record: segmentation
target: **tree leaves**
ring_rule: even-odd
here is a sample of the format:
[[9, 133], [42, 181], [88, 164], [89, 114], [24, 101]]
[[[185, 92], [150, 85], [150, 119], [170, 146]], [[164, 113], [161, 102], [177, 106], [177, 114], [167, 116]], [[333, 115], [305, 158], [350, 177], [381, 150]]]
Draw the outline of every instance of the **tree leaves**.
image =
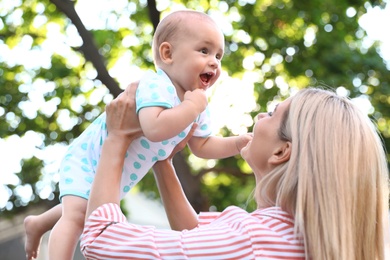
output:
[[[291, 91], [313, 85], [323, 84], [336, 89], [342, 86], [352, 98], [358, 97], [368, 99], [373, 107], [370, 115], [377, 121], [388, 151], [390, 147], [390, 129], [388, 123], [390, 119], [390, 74], [376, 50], [376, 45], [366, 46], [364, 42], [365, 32], [359, 27], [358, 20], [365, 12], [366, 1], [354, 0], [315, 0], [307, 2], [294, 0], [230, 1], [174, 1], [164, 10], [160, 10], [159, 1], [127, 2], [121, 10], [107, 10], [108, 17], [95, 17], [106, 22], [106, 28], [86, 28], [75, 9], [76, 1], [64, 0], [25, 0], [0, 12], [0, 136], [4, 139], [13, 135], [24, 136], [27, 131], [34, 131], [43, 137], [43, 148], [59, 143], [69, 143], [83, 131], [91, 121], [104, 111], [105, 102], [122, 91], [117, 78], [113, 78], [109, 72], [123, 56], [128, 57], [128, 63], [147, 70], [154, 67], [151, 54], [151, 39], [161, 11], [165, 13], [179, 5], [203, 11], [222, 17], [229, 26], [225, 28], [226, 52], [222, 62], [223, 68], [230, 76], [241, 79], [249, 72], [256, 74], [258, 79], [254, 85], [257, 108], [250, 116], [265, 110], [270, 103], [287, 97]], [[187, 195], [197, 210], [206, 210], [211, 206], [219, 210], [230, 204], [236, 204], [245, 207], [254, 185], [254, 179], [248, 173], [248, 165], [239, 157], [216, 161], [214, 169], [206, 168], [195, 171], [189, 159], [189, 151], [185, 149], [176, 160], [176, 168]], [[31, 201], [40, 202], [38, 191], [35, 184], [44, 178], [44, 163], [36, 157], [22, 160], [23, 168], [16, 174], [19, 180], [18, 185], [8, 185], [13, 190], [24, 184], [30, 184], [34, 191]], [[49, 64], [34, 67], [6, 55], [17, 48], [26, 52], [41, 51], [41, 59], [45, 59], [42, 52], [49, 53]], [[158, 195], [151, 175], [137, 185], [140, 189]], [[60, 32], [62, 41], [61, 50], [50, 47], [48, 42], [53, 31]], [[28, 114], [22, 108], [39, 96], [43, 106]], [[70, 44], [70, 33], [75, 30], [82, 40], [81, 45]], [[21, 209], [25, 205], [16, 201], [21, 199], [13, 194], [9, 200], [15, 204], [14, 211]], [[67, 128], [60, 124], [63, 117], [72, 118], [73, 125]], [[226, 127], [220, 131], [222, 135], [231, 135], [231, 130]], [[50, 105], [56, 109], [49, 114], [43, 107]], [[369, 1], [373, 5], [384, 5], [383, 1]], [[347, 16], [348, 8], [353, 8], [355, 15]], [[111, 94], [100, 93], [101, 88], [107, 88]], [[92, 100], [97, 94], [100, 98], [98, 102]], [[113, 21], [114, 26], [108, 26], [109, 21]]]

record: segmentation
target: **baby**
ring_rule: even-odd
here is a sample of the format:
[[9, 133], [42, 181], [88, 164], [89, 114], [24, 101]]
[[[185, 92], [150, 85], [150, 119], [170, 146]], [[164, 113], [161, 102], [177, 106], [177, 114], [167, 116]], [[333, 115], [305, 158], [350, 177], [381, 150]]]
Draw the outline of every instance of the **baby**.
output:
[[[207, 15], [200, 12], [186, 10], [172, 13], [162, 20], [156, 30], [153, 41], [153, 52], [156, 72], [148, 71], [139, 83], [136, 96], [137, 112], [144, 135], [133, 142], [128, 148], [123, 169], [121, 185], [121, 197], [123, 198], [132, 187], [142, 179], [156, 161], [166, 159], [171, 153], [174, 147], [186, 136], [195, 121], [198, 126], [188, 144], [193, 154], [201, 158], [218, 159], [237, 155], [251, 138], [250, 134], [228, 137], [211, 136], [210, 118], [207, 107], [208, 103], [205, 91], [215, 83], [221, 72], [221, 62], [224, 52], [224, 35], [213, 20]], [[60, 194], [61, 204], [40, 215], [26, 217], [25, 224], [27, 238], [25, 248], [28, 259], [36, 258], [41, 236], [52, 228], [49, 241], [49, 259], [72, 259], [76, 245], [83, 229], [87, 201], [99, 159], [102, 145], [107, 135], [104, 112], [71, 144], [66, 155], [62, 161], [60, 169]]]

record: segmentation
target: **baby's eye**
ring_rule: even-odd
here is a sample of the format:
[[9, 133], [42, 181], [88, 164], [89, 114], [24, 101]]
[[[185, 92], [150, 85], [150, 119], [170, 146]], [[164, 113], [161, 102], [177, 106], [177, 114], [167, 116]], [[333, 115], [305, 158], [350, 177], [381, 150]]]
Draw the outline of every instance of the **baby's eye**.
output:
[[271, 116], [273, 115], [273, 112], [271, 111], [267, 113], [270, 117]]
[[204, 48], [200, 50], [201, 53], [206, 54], [208, 53], [208, 50], [205, 48]]
[[222, 55], [218, 54], [217, 53], [216, 58], [217, 60], [221, 60], [222, 59]]

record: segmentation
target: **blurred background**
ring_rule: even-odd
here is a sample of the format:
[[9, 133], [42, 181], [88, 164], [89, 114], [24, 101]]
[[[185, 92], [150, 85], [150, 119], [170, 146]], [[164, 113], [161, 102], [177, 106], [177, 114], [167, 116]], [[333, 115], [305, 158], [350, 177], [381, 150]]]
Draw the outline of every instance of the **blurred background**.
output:
[[[152, 37], [159, 20], [172, 11], [187, 8], [205, 12], [217, 21], [225, 35], [226, 45], [222, 66], [223, 72], [219, 80], [208, 92], [215, 135], [225, 136], [241, 134], [251, 131], [256, 113], [272, 110], [275, 105], [300, 89], [310, 86], [322, 86], [336, 91], [339, 95], [348, 96], [376, 122], [387, 149], [390, 150], [390, 35], [387, 27], [390, 22], [390, 9], [385, 1], [337, 0], [320, 0], [302, 1], [294, 0], [186, 1], [146, 0], [137, 1], [121, 0], [110, 1], [106, 0], [0, 0], [0, 259], [24, 259], [24, 239], [23, 218], [30, 214], [39, 214], [58, 203], [58, 165], [67, 146], [75, 138], [104, 110], [105, 104], [117, 96], [129, 83], [138, 79], [146, 69], [154, 69], [151, 50]], [[194, 157], [188, 150], [184, 150], [173, 160], [187, 196], [196, 210], [221, 210], [233, 204], [252, 211], [255, 204], [251, 199], [254, 182], [250, 167], [238, 156], [222, 160], [205, 160]], [[148, 174], [131, 192], [121, 206], [133, 222], [168, 227], [152, 174]], [[45, 259], [46, 236], [42, 245], [40, 259]], [[74, 259], [83, 259], [79, 254]]]

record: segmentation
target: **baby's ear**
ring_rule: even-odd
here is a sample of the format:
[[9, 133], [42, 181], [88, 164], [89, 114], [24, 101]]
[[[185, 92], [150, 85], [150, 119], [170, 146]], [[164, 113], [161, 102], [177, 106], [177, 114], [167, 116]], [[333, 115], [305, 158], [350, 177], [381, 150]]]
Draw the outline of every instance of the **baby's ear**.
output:
[[167, 42], [164, 42], [160, 45], [159, 50], [160, 58], [163, 63], [170, 64], [172, 61], [172, 48], [171, 44]]
[[291, 142], [287, 141], [285, 142], [284, 142], [279, 146], [277, 147], [272, 155], [269, 159], [268, 161], [270, 164], [277, 165], [281, 164], [289, 160], [290, 159], [291, 151]]

